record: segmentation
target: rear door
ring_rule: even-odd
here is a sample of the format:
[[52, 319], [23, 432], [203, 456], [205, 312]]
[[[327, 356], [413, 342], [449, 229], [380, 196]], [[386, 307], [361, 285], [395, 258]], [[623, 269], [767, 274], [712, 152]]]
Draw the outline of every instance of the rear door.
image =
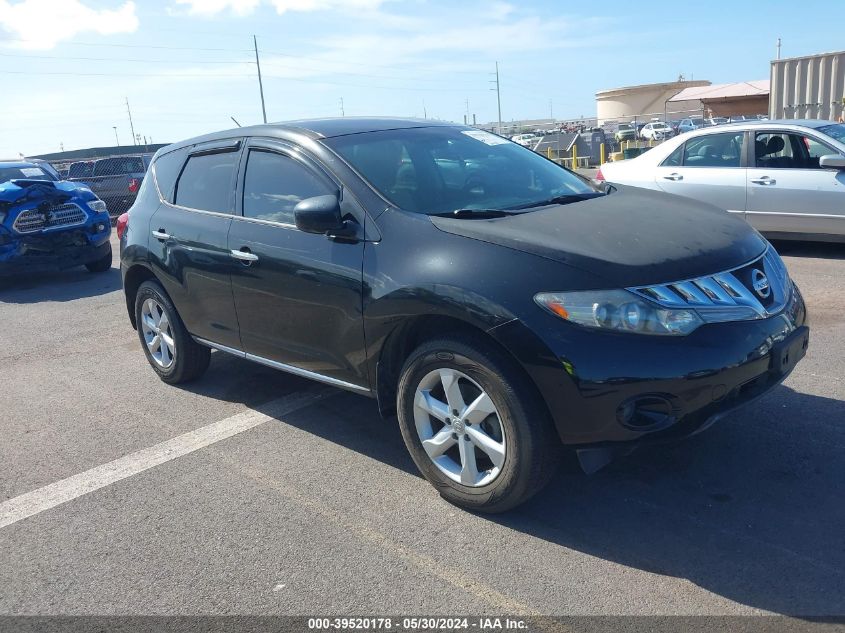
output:
[[742, 130], [701, 135], [690, 138], [661, 163], [656, 170], [655, 181], [658, 188], [666, 192], [691, 198], [714, 205], [744, 218], [746, 205], [746, 173], [744, 153], [745, 134]]
[[[335, 194], [341, 191], [340, 183], [300, 150], [281, 142], [256, 139], [249, 142], [240, 176], [239, 213], [234, 219], [229, 233], [228, 248], [236, 258], [232, 277], [232, 284], [243, 350], [258, 359], [317, 374], [321, 377], [367, 388], [367, 380], [363, 365], [365, 355], [362, 309], [362, 271], [364, 239], [348, 241], [329, 239], [325, 235], [302, 232], [295, 227], [293, 209], [300, 200], [320, 195]], [[341, 205], [344, 213], [363, 226], [363, 213], [346, 191]]]
[[830, 235], [845, 235], [845, 173], [836, 170], [822, 169], [819, 165], [819, 156], [840, 153], [811, 134], [773, 130], [755, 132], [754, 138], [753, 167], [748, 170], [748, 221], [761, 232]]
[[227, 240], [234, 210], [234, 193], [238, 163], [241, 155], [242, 144], [240, 139], [193, 146], [181, 159], [185, 162], [177, 168], [179, 174], [171, 192], [160, 192], [165, 199], [150, 221], [150, 251], [151, 263], [189, 331], [195, 336], [229, 347], [239, 349], [240, 341], [231, 285], [231, 273], [236, 262], [230, 256]]

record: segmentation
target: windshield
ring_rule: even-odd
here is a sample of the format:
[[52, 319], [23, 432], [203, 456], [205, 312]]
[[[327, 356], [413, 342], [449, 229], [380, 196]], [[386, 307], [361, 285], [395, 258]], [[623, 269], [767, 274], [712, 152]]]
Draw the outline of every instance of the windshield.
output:
[[583, 179], [528, 149], [493, 134], [475, 129], [445, 126], [381, 131], [328, 138], [324, 142], [347, 161], [384, 197], [399, 208], [419, 213], [438, 214], [463, 209], [511, 209], [537, 205], [552, 198], [575, 194], [596, 194], [601, 193]]
[[832, 124], [817, 128], [818, 131], [842, 143], [845, 143], [845, 124]]
[[0, 182], [5, 182], [18, 179], [29, 179], [55, 181], [54, 177], [40, 167], [32, 165], [33, 166], [9, 167], [0, 167]]

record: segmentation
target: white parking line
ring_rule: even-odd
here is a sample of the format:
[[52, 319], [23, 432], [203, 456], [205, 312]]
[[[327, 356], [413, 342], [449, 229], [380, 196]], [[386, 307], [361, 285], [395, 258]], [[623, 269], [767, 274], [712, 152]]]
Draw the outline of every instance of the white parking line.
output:
[[306, 407], [334, 392], [328, 391], [290, 394], [262, 406], [263, 412], [249, 410], [210, 424], [80, 473], [0, 503], [0, 529], [99, 489], [253, 428], [268, 421]]

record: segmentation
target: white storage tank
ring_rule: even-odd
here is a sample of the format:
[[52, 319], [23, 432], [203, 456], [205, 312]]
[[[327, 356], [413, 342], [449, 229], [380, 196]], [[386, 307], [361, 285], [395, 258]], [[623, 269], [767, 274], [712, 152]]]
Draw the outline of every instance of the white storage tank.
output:
[[771, 61], [769, 117], [773, 119], [813, 119], [838, 120], [843, 116], [845, 96], [845, 51], [776, 60]]

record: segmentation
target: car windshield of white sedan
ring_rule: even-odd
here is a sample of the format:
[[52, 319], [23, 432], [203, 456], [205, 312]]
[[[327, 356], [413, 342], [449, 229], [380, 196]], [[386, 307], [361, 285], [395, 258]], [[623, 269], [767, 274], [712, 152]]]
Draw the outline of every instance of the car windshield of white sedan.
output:
[[417, 213], [440, 214], [464, 210], [514, 210], [542, 206], [544, 202], [572, 201], [605, 194], [584, 179], [524, 147], [491, 133], [475, 129], [439, 126], [432, 127], [379, 131], [325, 139], [325, 143], [338, 153], [384, 197], [399, 208]]
[[825, 126], [817, 128], [819, 132], [820, 132], [842, 143], [845, 143], [845, 124], [833, 124]]

